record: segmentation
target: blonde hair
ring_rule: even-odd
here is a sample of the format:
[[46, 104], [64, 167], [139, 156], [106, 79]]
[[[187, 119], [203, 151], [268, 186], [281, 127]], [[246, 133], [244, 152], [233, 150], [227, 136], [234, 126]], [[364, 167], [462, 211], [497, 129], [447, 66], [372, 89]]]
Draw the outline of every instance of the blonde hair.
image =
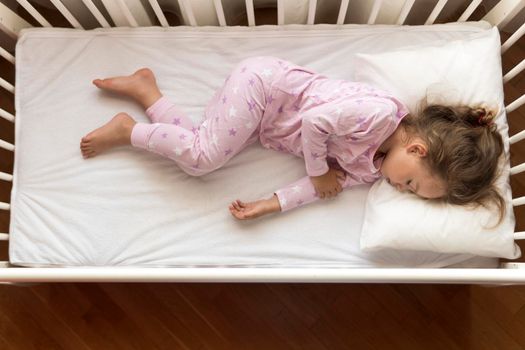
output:
[[426, 143], [428, 150], [427, 156], [423, 158], [425, 164], [430, 171], [432, 175], [436, 175], [446, 183], [446, 195], [441, 199], [453, 204], [463, 205], [472, 204], [486, 206], [490, 203], [494, 203], [499, 210], [500, 217], [496, 226], [502, 221], [506, 211], [505, 206], [505, 201], [495, 186], [495, 182], [499, 175], [499, 161], [504, 149], [502, 137], [498, 131], [494, 119], [496, 112], [480, 107], [473, 108], [465, 105], [451, 106], [436, 104], [428, 104], [423, 100], [419, 106], [417, 117], [410, 115], [406, 116], [401, 122], [408, 135], [417, 135]]

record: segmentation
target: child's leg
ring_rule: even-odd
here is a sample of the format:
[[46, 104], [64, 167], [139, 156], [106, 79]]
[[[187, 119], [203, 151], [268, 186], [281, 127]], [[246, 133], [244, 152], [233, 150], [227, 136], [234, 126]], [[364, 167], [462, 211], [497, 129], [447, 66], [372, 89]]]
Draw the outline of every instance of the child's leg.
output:
[[148, 117], [154, 123], [161, 123], [174, 124], [190, 130], [196, 126], [192, 121], [185, 113], [163, 96], [157, 85], [155, 77], [152, 71], [147, 68], [143, 68], [128, 76], [121, 76], [102, 79], [95, 79], [93, 82], [98, 88], [122, 94], [131, 97], [141, 104], [145, 110]]
[[[130, 141], [133, 146], [145, 149], [172, 159], [188, 174], [196, 176], [205, 174], [220, 167], [241, 150], [250, 144], [257, 140], [260, 122], [267, 105], [272, 103], [273, 99], [269, 94], [269, 89], [272, 77], [276, 72], [276, 64], [273, 59], [268, 60], [257, 58], [243, 60], [226, 80], [223, 86], [206, 107], [206, 119], [200, 126], [189, 129], [175, 123], [156, 123], [152, 124], [140, 123], [135, 124], [130, 137]], [[104, 141], [102, 132], [106, 125], [85, 136], [83, 140], [84, 146], [89, 140], [92, 147], [83, 149], [83, 154]], [[152, 118], [156, 118], [157, 113], [162, 114], [162, 118], [169, 115], [168, 111], [175, 109], [174, 105], [165, 99], [158, 98], [151, 107], [159, 107], [154, 114], [152, 111]], [[97, 133], [99, 140], [93, 140]], [[148, 105], [143, 99], [143, 106]]]
[[[235, 68], [215, 95], [208, 104], [205, 111], [206, 119], [201, 125], [188, 130], [174, 123], [168, 124], [146, 124], [138, 123], [133, 130], [131, 141], [133, 146], [146, 149], [174, 160], [185, 171], [191, 175], [202, 175], [219, 168], [240, 151], [258, 139], [260, 122], [267, 105], [273, 101], [269, 94], [271, 79], [270, 64], [276, 63], [254, 58], [241, 61]], [[170, 102], [165, 99], [158, 105], [173, 106]]]

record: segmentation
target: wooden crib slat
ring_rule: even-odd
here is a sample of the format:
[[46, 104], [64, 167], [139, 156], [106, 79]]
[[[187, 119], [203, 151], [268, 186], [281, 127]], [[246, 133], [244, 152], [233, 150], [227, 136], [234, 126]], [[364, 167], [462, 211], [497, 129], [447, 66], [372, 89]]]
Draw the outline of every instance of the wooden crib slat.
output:
[[521, 106], [525, 103], [525, 94], [523, 95], [511, 103], [507, 106], [505, 108], [507, 114], [513, 111]]
[[522, 61], [507, 73], [504, 75], [503, 79], [503, 83], [506, 83], [513, 78], [518, 74], [522, 72], [525, 68], [525, 59], [522, 60]]
[[515, 232], [514, 235], [514, 240], [518, 240], [525, 239], [525, 232]]
[[513, 207], [520, 206], [525, 204], [525, 196], [521, 196], [523, 197], [519, 197], [512, 200]]
[[514, 32], [504, 43], [501, 47], [501, 53], [503, 54], [525, 34], [525, 23], [521, 25], [519, 29]]
[[14, 177], [10, 174], [2, 172], [0, 172], [0, 180], [2, 180], [12, 182], [13, 178]]
[[14, 145], [2, 140], [0, 140], [0, 148], [6, 149], [6, 150], [10, 151], [14, 151], [15, 147]]
[[178, 0], [179, 6], [185, 20], [187, 26], [188, 21], [190, 26], [197, 26], [196, 20], [191, 6], [191, 2], [190, 2], [186, 0]]
[[518, 165], [511, 168], [510, 171], [510, 175], [514, 175], [522, 172], [525, 171], [525, 163], [522, 163]]
[[406, 0], [401, 11], [399, 16], [396, 22], [397, 25], [401, 25], [405, 23], [407, 17], [415, 2], [415, 0]]
[[135, 26], [151, 26], [153, 23], [146, 9], [146, 5], [142, 3], [142, 0], [99, 0], [103, 3], [104, 8], [110, 16], [115, 26], [120, 27]]
[[102, 27], [107, 28], [111, 27], [110, 26], [110, 25], [97, 7], [93, 4], [92, 0], [82, 0], [84, 4], [93, 15]]
[[227, 26], [224, 11], [221, 0], [214, 0], [214, 5], [219, 23], [220, 26]]
[[481, 19], [487, 21], [500, 29], [504, 28], [525, 6], [525, 2], [522, 0], [501, 0]]
[[168, 21], [167, 20], [163, 13], [161, 8], [157, 0], [149, 0], [149, 3], [153, 10], [162, 27], [169, 27]]
[[307, 24], [312, 25], [315, 23], [315, 19], [317, 6], [317, 0], [309, 0], [309, 4], [307, 20]]
[[18, 3], [41, 25], [44, 27], [53, 27], [27, 0], [17, 0]]
[[374, 0], [374, 2], [367, 24], [375, 24], [376, 20], [380, 10], [382, 4], [382, 0]]
[[0, 79], [0, 86], [7, 90], [8, 91], [14, 94], [14, 86], [8, 82], [1, 78]]
[[349, 2], [349, 0], [342, 0], [341, 3], [337, 21], [337, 24], [344, 24], [348, 8]]
[[80, 29], [84, 29], [78, 21], [71, 13], [63, 4], [60, 0], [50, 0], [53, 4], [66, 19], [74, 28]]
[[279, 25], [283, 25], [285, 24], [284, 17], [285, 19], [284, 1], [286, 0], [278, 0], [277, 3], [277, 24]]
[[458, 21], [459, 22], [467, 21], [468, 19], [479, 5], [481, 4], [482, 0], [472, 0], [467, 8], [459, 18]]
[[248, 21], [248, 25], [251, 26], [255, 26], [255, 17], [253, 0], [245, 0], [247, 15]]
[[448, 1], [449, 0], [439, 0], [438, 2], [429, 16], [424, 24], [426, 25], [433, 24], [441, 12]]
[[509, 142], [511, 145], [524, 139], [525, 137], [525, 130], [522, 130], [522, 131], [516, 134], [509, 138]]
[[15, 116], [0, 108], [0, 117], [1, 117], [11, 122], [14, 122], [15, 120]]
[[0, 1], [0, 29], [12, 38], [16, 39], [20, 30], [24, 28], [28, 28], [32, 27], [30, 24], [2, 3]]
[[138, 23], [128, 7], [124, 1], [125, 0], [118, 0], [117, 2], [120, 9], [121, 9], [122, 13], [131, 27], [138, 27]]
[[11, 63], [14, 64], [15, 64], [15, 57], [8, 52], [8, 51], [1, 47], [0, 48], [0, 56], [1, 56]]
[[1, 202], [0, 203], [0, 210], [10, 210], [10, 205], [9, 203]]

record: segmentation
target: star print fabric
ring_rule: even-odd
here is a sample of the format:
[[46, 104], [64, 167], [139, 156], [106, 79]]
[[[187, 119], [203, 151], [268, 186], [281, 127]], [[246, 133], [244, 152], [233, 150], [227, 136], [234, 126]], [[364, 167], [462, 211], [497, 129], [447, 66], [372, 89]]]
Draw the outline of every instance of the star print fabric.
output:
[[145, 111], [153, 124], [139, 123], [134, 127], [131, 137], [132, 145], [164, 156], [173, 160], [187, 173], [194, 176], [203, 175], [219, 168], [235, 155], [249, 145], [257, 141], [262, 117], [266, 106], [272, 78], [280, 67], [275, 60], [269, 60], [262, 57], [253, 57], [241, 61], [234, 69], [221, 88], [217, 92], [208, 104], [205, 110], [205, 120], [199, 125], [193, 122], [191, 118], [166, 98], [162, 97]]
[[379, 169], [382, 159], [374, 160], [374, 156], [381, 143], [394, 132], [402, 118], [408, 114], [408, 109], [398, 100], [386, 92], [363, 83], [328, 78], [309, 69], [276, 57], [258, 56], [244, 59], [236, 66], [206, 107], [204, 123], [198, 125], [187, 115], [164, 96], [146, 111], [153, 124], [137, 123], [132, 133], [131, 140], [133, 145], [172, 159], [187, 173], [195, 176], [202, 175], [219, 168], [240, 151], [258, 139], [265, 148], [288, 153], [304, 158], [307, 176], [275, 192], [284, 211], [319, 200], [309, 177], [322, 175], [331, 167], [336, 167], [346, 172], [344, 188], [360, 184], [373, 182], [380, 177]]

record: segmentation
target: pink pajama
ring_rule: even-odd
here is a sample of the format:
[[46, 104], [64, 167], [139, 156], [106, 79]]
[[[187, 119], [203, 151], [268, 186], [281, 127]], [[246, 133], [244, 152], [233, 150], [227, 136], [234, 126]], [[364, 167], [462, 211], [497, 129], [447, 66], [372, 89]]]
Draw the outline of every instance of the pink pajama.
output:
[[272, 56], [259, 56], [242, 60], [234, 69], [223, 85], [206, 107], [204, 123], [197, 125], [181, 110], [163, 96], [145, 111], [153, 124], [137, 123], [131, 135], [131, 144], [174, 160], [181, 169], [193, 176], [203, 175], [221, 167], [238, 152], [259, 139], [264, 147], [304, 157], [307, 176], [275, 192], [284, 211], [318, 200], [308, 176], [323, 175], [329, 167], [337, 167], [345, 171], [347, 175], [343, 187], [373, 182], [380, 176], [379, 169], [382, 159], [373, 159], [377, 149], [386, 138], [391, 135], [408, 110], [401, 102], [386, 92], [374, 88], [365, 84], [328, 78], [302, 66]]
[[196, 126], [186, 114], [164, 96], [145, 111], [153, 124], [138, 123], [133, 130], [131, 140], [133, 146], [146, 149], [174, 160], [181, 169], [192, 176], [200, 176], [219, 168], [240, 151], [258, 139], [258, 131], [266, 106], [272, 102], [267, 100], [272, 78], [280, 67], [277, 62], [264, 59], [250, 58], [244, 60], [237, 66], [226, 80], [223, 86], [208, 104], [205, 111], [206, 119], [202, 124]]

